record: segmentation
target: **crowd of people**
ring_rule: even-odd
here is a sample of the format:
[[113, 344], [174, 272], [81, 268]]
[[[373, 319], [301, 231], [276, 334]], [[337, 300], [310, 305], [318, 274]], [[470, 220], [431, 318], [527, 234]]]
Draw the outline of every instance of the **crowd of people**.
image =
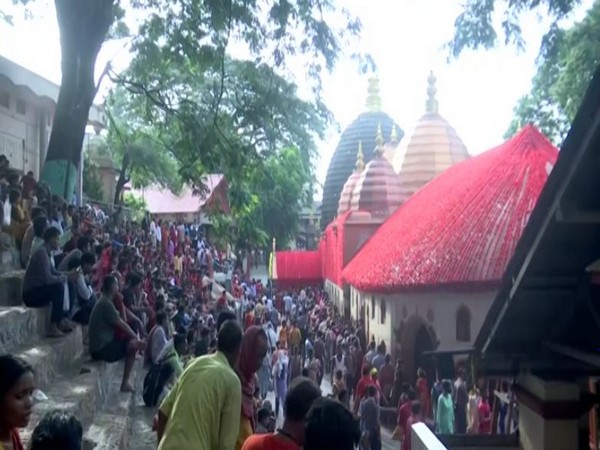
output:
[[[215, 249], [197, 224], [171, 223], [147, 216], [139, 224], [112, 220], [96, 206], [75, 208], [34, 183], [31, 192], [29, 180], [11, 177], [2, 189], [11, 206], [11, 218], [17, 226], [8, 228], [17, 242], [25, 272], [22, 303], [32, 308], [51, 306], [50, 337], [59, 337], [83, 324], [87, 349], [92, 359], [112, 363], [124, 360], [121, 392], [132, 392], [131, 373], [136, 360], [143, 358], [147, 369], [142, 393], [146, 406], [157, 409], [154, 424], [159, 450], [198, 448], [249, 450], [268, 449], [382, 449], [381, 424], [382, 408], [397, 410], [397, 434], [402, 450], [410, 448], [410, 426], [423, 421], [443, 433], [490, 432], [491, 422], [487, 397], [474, 389], [469, 396], [461, 374], [455, 382], [437, 381], [430, 391], [426, 374], [420, 369], [413, 387], [403, 372], [401, 359], [394, 364], [384, 342], [377, 344], [359, 323], [344, 322], [321, 288], [279, 290], [247, 275], [229, 249]], [[22, 450], [17, 429], [28, 424], [33, 405], [34, 375], [31, 366], [13, 355], [0, 356], [0, 450]], [[82, 424], [64, 412], [53, 411], [38, 424], [30, 448], [80, 449]], [[215, 286], [213, 271], [232, 267], [230, 292]], [[42, 447], [51, 439], [63, 443], [58, 447]], [[261, 251], [255, 251], [254, 261], [264, 258]]]

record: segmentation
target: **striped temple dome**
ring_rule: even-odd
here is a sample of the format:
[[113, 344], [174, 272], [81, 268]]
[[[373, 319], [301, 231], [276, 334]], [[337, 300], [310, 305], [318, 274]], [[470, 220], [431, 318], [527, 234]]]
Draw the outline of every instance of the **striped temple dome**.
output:
[[384, 146], [384, 141], [380, 125], [377, 132], [376, 141], [375, 157], [368, 163], [357, 182], [352, 195], [351, 204], [351, 210], [368, 212], [375, 216], [389, 216], [403, 203], [406, 198], [402, 193], [402, 189], [400, 177], [393, 169], [393, 167], [384, 155], [387, 146]]
[[355, 187], [365, 167], [363, 150], [362, 149], [362, 141], [359, 141], [359, 146], [355, 171], [350, 176], [344, 185], [340, 197], [337, 214], [340, 216], [351, 209], [352, 197]]
[[464, 161], [470, 157], [466, 147], [454, 129], [438, 112], [438, 103], [435, 97], [437, 90], [435, 84], [437, 79], [431, 72], [428, 81], [428, 98], [425, 115], [420, 118], [411, 137], [407, 142], [405, 148], [397, 152], [394, 162], [394, 168], [400, 175], [402, 182], [402, 193], [407, 198], [448, 168], [457, 163]]
[[370, 162], [374, 155], [373, 150], [376, 146], [375, 138], [378, 126], [381, 125], [384, 136], [390, 136], [395, 126], [397, 135], [397, 141], [400, 142], [404, 134], [401, 128], [395, 123], [392, 118], [381, 110], [381, 103], [377, 78], [370, 78], [369, 83], [369, 93], [366, 104], [367, 111], [361, 114], [343, 131], [328, 168], [323, 190], [323, 196], [320, 225], [324, 229], [333, 220], [336, 215], [342, 190], [344, 185], [353, 171], [356, 162], [358, 145], [362, 141], [365, 163]]

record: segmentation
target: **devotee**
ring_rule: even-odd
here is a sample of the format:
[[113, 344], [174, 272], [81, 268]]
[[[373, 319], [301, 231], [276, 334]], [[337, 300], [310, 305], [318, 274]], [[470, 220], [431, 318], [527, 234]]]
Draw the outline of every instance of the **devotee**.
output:
[[302, 334], [297, 321], [294, 321], [288, 335], [288, 340], [289, 348], [292, 349], [295, 347], [299, 348], [302, 342]]
[[[265, 434], [270, 433], [269, 427], [271, 420], [271, 411], [267, 408], [259, 408], [257, 415], [257, 424], [255, 432], [255, 435]], [[243, 449], [247, 448], [252, 437], [247, 439], [244, 444]], [[259, 448], [264, 448], [264, 443], [262, 447]]]
[[275, 411], [276, 417], [279, 417], [280, 405], [282, 405], [285, 399], [287, 393], [289, 377], [289, 357], [287, 353], [287, 350], [278, 343], [277, 350], [274, 355], [273, 366], [273, 375], [275, 387], [275, 394], [276, 398], [275, 407]]
[[[113, 302], [113, 298], [117, 292], [118, 286], [116, 278], [109, 275], [103, 280], [100, 300], [96, 302], [90, 316], [88, 333], [89, 337], [89, 349], [92, 359], [112, 363], [125, 359], [121, 388], [121, 392], [133, 392], [133, 387], [129, 380], [135, 360], [136, 353], [145, 349], [145, 342], [141, 341], [127, 323], [120, 318]], [[117, 329], [122, 333], [117, 335]]]
[[360, 440], [360, 429], [351, 412], [346, 408], [340, 402], [325, 398], [320, 398], [315, 401], [308, 413], [305, 422], [305, 434], [303, 450], [353, 450]]
[[255, 326], [251, 326], [245, 331], [242, 342], [237, 370], [241, 385], [242, 399], [239, 433], [238, 439], [235, 448], [240, 449], [247, 438], [254, 433], [255, 425], [254, 421], [256, 412], [254, 408], [255, 379], [256, 373], [261, 366], [268, 350], [267, 337], [265, 332], [261, 327]]
[[236, 431], [240, 429], [240, 413], [242, 406], [242, 393], [240, 380], [234, 369], [239, 358], [242, 341], [242, 328], [236, 320], [227, 320], [221, 325], [218, 335], [218, 345], [216, 354], [199, 357], [192, 361], [160, 407], [158, 415], [157, 432], [159, 444], [158, 450], [177, 450], [198, 448], [205, 449], [230, 450], [234, 448], [238, 435]]
[[39, 207], [33, 207], [31, 214], [31, 218], [32, 222], [30, 222], [28, 227], [24, 234], [21, 244], [21, 249], [20, 258], [22, 267], [26, 268], [28, 262], [31, 254], [33, 241], [35, 237], [34, 228], [34, 223], [38, 217], [44, 217], [44, 224], [48, 223], [47, 222], [46, 215], [47, 214], [45, 208]]
[[417, 371], [417, 375], [416, 390], [418, 399], [421, 405], [421, 410], [424, 417], [428, 417], [429, 413], [430, 397], [430, 392], [426, 375], [425, 371], [420, 367]]
[[442, 383], [443, 392], [438, 399], [438, 405], [436, 411], [436, 429], [439, 434], [454, 434], [455, 430], [454, 413], [454, 407], [452, 399], [452, 383], [448, 380], [444, 380]]
[[416, 400], [416, 394], [413, 389], [409, 388], [407, 392], [402, 394], [400, 400], [397, 416], [397, 426], [400, 432], [400, 440], [402, 444], [402, 450], [407, 446], [406, 442], [410, 440], [410, 435], [406, 433], [406, 423], [411, 414], [413, 402]]
[[83, 430], [81, 422], [73, 415], [59, 410], [54, 410], [45, 414], [45, 415], [35, 428], [32, 435], [29, 450], [49, 450], [53, 449], [68, 450], [81, 450], [83, 443]]
[[194, 356], [197, 357], [205, 355], [208, 353], [209, 337], [209, 329], [206, 327], [202, 327], [200, 331], [200, 338], [195, 345]]
[[381, 368], [385, 362], [385, 347], [382, 342], [377, 348], [377, 352], [372, 361], [372, 366], [380, 372]]
[[364, 358], [364, 362], [370, 365], [372, 365], [373, 364], [373, 360], [377, 354], [376, 349], [375, 350], [376, 345], [374, 341], [369, 342], [369, 349], [365, 355]]
[[[63, 336], [63, 332], [73, 331], [65, 319], [63, 310], [64, 302], [64, 292], [67, 276], [61, 273], [55, 269], [52, 258], [52, 252], [58, 250], [60, 233], [55, 227], [49, 227], [44, 232], [44, 245], [35, 250], [27, 267], [23, 281], [23, 302], [26, 306], [34, 308], [44, 307], [49, 304], [51, 305], [50, 331], [48, 336], [55, 337]], [[69, 278], [74, 279], [79, 273], [69, 273]]]
[[405, 426], [404, 435], [406, 438], [403, 442], [402, 450], [411, 450], [411, 429], [414, 424], [422, 422], [422, 415], [423, 415], [420, 402], [414, 401], [410, 403], [411, 410], [410, 415], [406, 421]]
[[490, 406], [487, 399], [487, 396], [484, 392], [481, 396], [478, 407], [479, 434], [490, 434], [492, 421]]
[[356, 390], [356, 394], [355, 401], [354, 405], [355, 413], [358, 412], [358, 408], [362, 400], [366, 393], [368, 386], [375, 385], [371, 376], [371, 370], [369, 366], [365, 365], [362, 370], [362, 376], [358, 382]]
[[368, 433], [369, 438], [370, 450], [381, 450], [380, 412], [380, 408], [376, 399], [377, 391], [376, 387], [372, 385], [367, 387], [365, 398], [361, 400], [359, 408], [360, 425], [361, 433]]
[[303, 367], [303, 363], [298, 346], [292, 346], [292, 352], [290, 360], [290, 382], [302, 374], [301, 373]]
[[335, 377], [332, 386], [332, 395], [335, 397], [339, 396], [338, 395], [341, 391], [346, 389], [346, 384], [344, 380], [344, 375], [342, 371], [341, 370], [337, 370], [335, 374]]
[[16, 189], [12, 189], [9, 193], [9, 200], [11, 207], [11, 218], [10, 225], [8, 228], [8, 233], [14, 237], [19, 245], [29, 225], [29, 222], [27, 214], [23, 209], [21, 205], [21, 195], [20, 191]]
[[35, 388], [33, 370], [31, 366], [23, 360], [12, 355], [7, 354], [0, 356], [0, 447], [4, 450], [25, 450], [19, 438], [18, 428], [25, 428], [29, 422], [33, 408], [33, 392]]
[[321, 363], [314, 355], [313, 351], [309, 349], [308, 353], [308, 357], [305, 364], [305, 368], [309, 374], [307, 376], [312, 380], [319, 386], [321, 385], [322, 375], [323, 369]]
[[388, 400], [391, 398], [391, 394], [394, 383], [395, 372], [393, 367], [391, 363], [391, 355], [387, 354], [385, 357], [385, 362], [381, 367], [379, 371], [379, 379], [382, 392], [385, 399]]
[[308, 412], [313, 403], [321, 397], [321, 392], [314, 382], [304, 377], [299, 377], [291, 385], [285, 399], [284, 408], [284, 421], [282, 426], [276, 433], [270, 434], [255, 435], [247, 439], [241, 450], [300, 450], [304, 444], [305, 419]]
[[454, 392], [455, 430], [456, 434], [465, 434], [467, 429], [467, 415], [468, 393], [464, 375], [464, 369], [460, 368], [458, 371], [458, 375], [454, 383]]

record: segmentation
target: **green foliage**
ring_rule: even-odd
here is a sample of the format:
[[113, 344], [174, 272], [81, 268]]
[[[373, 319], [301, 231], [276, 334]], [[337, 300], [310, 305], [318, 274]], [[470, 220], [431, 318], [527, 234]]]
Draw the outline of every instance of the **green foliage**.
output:
[[533, 80], [531, 92], [519, 100], [515, 108], [515, 117], [507, 133], [511, 134], [526, 123], [532, 123], [539, 127], [556, 145], [560, 145], [565, 137], [580, 105], [588, 85], [600, 63], [600, 0], [596, 0], [582, 21], [565, 30], [557, 29], [552, 32], [552, 40], [548, 40], [538, 61], [538, 70]]
[[[12, 14], [8, 12], [5, 11], [7, 10], [0, 9], [0, 21], [2, 21], [10, 25], [14, 25], [13, 20], [14, 18]], [[32, 0], [10, 0], [13, 6], [14, 5], [27, 5]], [[25, 13], [27, 17], [28, 11], [26, 9]]]
[[[522, 13], [533, 10], [546, 14], [551, 20], [551, 27], [548, 35], [550, 39], [553, 30], [557, 29], [558, 23], [577, 7], [581, 4], [581, 0], [468, 0], [464, 3], [462, 13], [455, 20], [455, 32], [453, 38], [447, 45], [451, 56], [457, 57], [466, 49], [489, 49], [495, 47], [501, 42], [507, 45], [514, 45], [521, 50], [525, 46], [519, 19]], [[494, 22], [495, 17], [502, 17], [499, 23]]]
[[135, 101], [124, 89], [117, 89], [108, 98], [106, 102], [106, 111], [109, 118], [109, 125], [106, 140], [105, 150], [115, 162], [119, 175], [114, 203], [118, 203], [123, 187], [130, 181], [135, 188], [141, 188], [156, 185], [167, 188], [176, 193], [182, 189], [182, 181], [178, 174], [178, 165], [170, 150], [170, 142], [159, 133], [158, 128], [147, 125], [135, 115]]
[[146, 213], [147, 205], [143, 198], [138, 197], [133, 194], [128, 192], [123, 195], [123, 205], [131, 210], [133, 214], [133, 221], [141, 221]]
[[251, 168], [246, 180], [233, 180], [229, 185], [229, 199], [232, 212], [230, 216], [219, 215], [213, 221], [215, 225], [215, 234], [223, 241], [235, 243], [237, 248], [266, 248], [273, 238], [276, 238], [279, 245], [284, 248], [296, 232], [299, 218], [298, 213], [300, 209], [311, 201], [311, 175], [303, 160], [301, 152], [292, 146], [276, 152]]
[[98, 201], [104, 201], [104, 194], [102, 184], [98, 172], [98, 167], [91, 159], [89, 152], [86, 152], [84, 156], [82, 179], [82, 188], [84, 196], [90, 199]]

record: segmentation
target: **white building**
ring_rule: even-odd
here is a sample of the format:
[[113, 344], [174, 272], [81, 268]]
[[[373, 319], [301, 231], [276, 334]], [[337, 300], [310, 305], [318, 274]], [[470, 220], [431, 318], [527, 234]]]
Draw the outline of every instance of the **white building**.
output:
[[[22, 173], [33, 171], [35, 178], [39, 177], [46, 155], [59, 90], [59, 86], [27, 69], [5, 58], [0, 55], [0, 154], [6, 155], [12, 168]], [[101, 108], [94, 106], [90, 109], [89, 118], [89, 124], [95, 127], [103, 127], [104, 122]]]

